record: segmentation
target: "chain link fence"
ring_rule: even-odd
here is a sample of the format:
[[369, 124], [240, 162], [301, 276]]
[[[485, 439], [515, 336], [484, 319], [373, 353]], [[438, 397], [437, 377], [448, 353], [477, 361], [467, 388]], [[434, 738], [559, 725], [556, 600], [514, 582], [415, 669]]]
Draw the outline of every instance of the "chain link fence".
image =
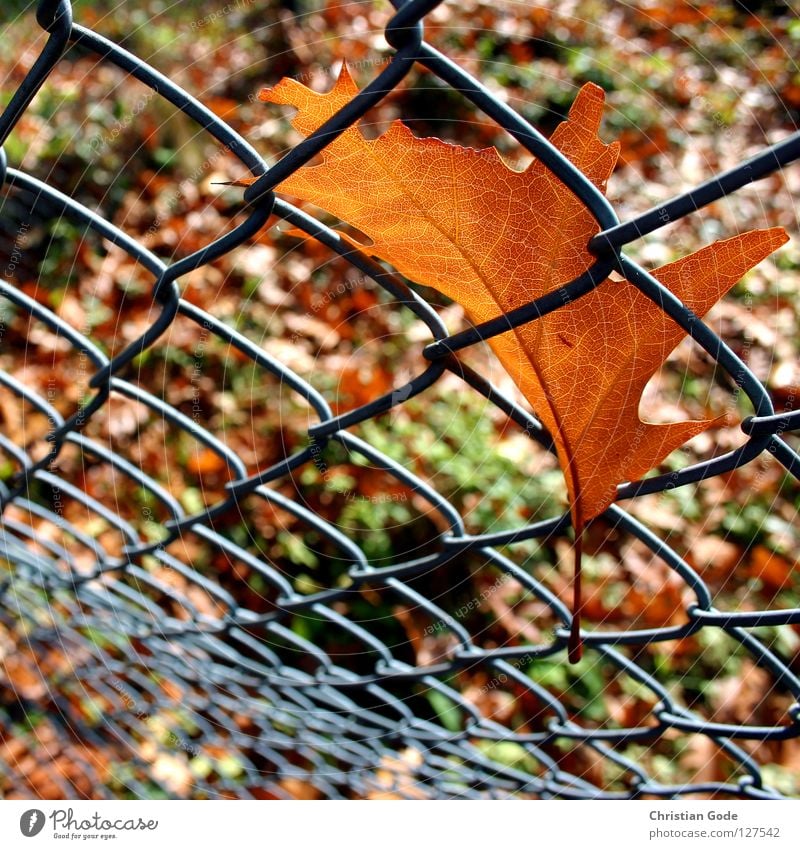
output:
[[[707, 584], [678, 551], [625, 509], [633, 500], [732, 472], [768, 452], [793, 478], [800, 478], [800, 458], [784, 437], [800, 427], [800, 411], [775, 409], [761, 382], [731, 349], [623, 252], [624, 246], [791, 163], [800, 156], [800, 133], [646, 213], [623, 223], [593, 185], [520, 116], [424, 39], [425, 19], [441, 0], [393, 0], [396, 11], [384, 34], [395, 53], [351, 103], [271, 167], [228, 123], [140, 58], [72, 19], [70, 3], [41, 0], [37, 17], [49, 38], [0, 117], [0, 141], [5, 142], [70, 45], [124, 71], [174, 106], [260, 179], [244, 192], [248, 213], [225, 233], [183, 259], [169, 263], [59, 187], [0, 161], [6, 217], [21, 203], [42, 221], [72, 221], [82, 238], [100, 237], [135, 260], [151, 277], [152, 316], [135, 340], [112, 352], [8, 280], [0, 282], [5, 330], [12, 313], [35, 332], [46, 331], [92, 374], [83, 401], [69, 415], [22, 376], [0, 371], [2, 391], [48, 423], [42, 438], [24, 444], [0, 431], [0, 447], [9, 470], [0, 484], [3, 511], [2, 617], [6, 664], [16, 651], [36, 659], [29, 688], [6, 686], [0, 717], [7, 791], [25, 795], [23, 778], [38, 769], [49, 770], [53, 795], [272, 798], [669, 798], [688, 795], [759, 798], [783, 795], [763, 778], [757, 750], [800, 735], [800, 682], [788, 659], [758, 629], [800, 625], [799, 609], [718, 610]], [[539, 672], [564, 668], [571, 615], [546, 578], [513, 555], [530, 542], [570, 540], [569, 516], [546, 518], [513, 530], [470, 535], [458, 510], [426, 480], [352, 431], [429, 391], [439, 380], [458, 380], [547, 450], [550, 437], [523, 408], [456, 355], [590, 290], [616, 267], [701, 346], [753, 406], [742, 447], [684, 468], [619, 486], [619, 500], [603, 517], [607, 527], [645, 547], [685, 590], [681, 619], [657, 628], [585, 629], [586, 665], [610, 687], [641, 693], [648, 712], [600, 722], [574, 708], [579, 681], [559, 685]], [[393, 91], [416, 62], [468, 99], [549, 168], [592, 211], [600, 231], [590, 244], [598, 260], [589, 274], [510, 314], [451, 336], [427, 301], [321, 221], [274, 195], [272, 189]], [[312, 383], [230, 324], [182, 297], [184, 277], [253, 241], [274, 216], [300, 229], [388, 294], [383, 308], [411, 314], [428, 329], [417, 375], [344, 413], [337, 414]], [[297, 405], [308, 412], [302, 442], [275, 435], [281, 457], [249, 467], [207, 419], [165, 401], [157, 386], [142, 386], [133, 372], [143, 357], [168, 345], [171, 328], [181, 323], [208, 347], [218, 344], [274, 393], [268, 403]], [[428, 539], [384, 563], [367, 556], [368, 546], [318, 513], [298, 484], [295, 497], [280, 485], [312, 467], [322, 474], [341, 456], [380, 471], [385, 491], [409, 493], [430, 519]], [[768, 726], [720, 722], [687, 705], [655, 663], [652, 648], [704, 633], [724, 634], [784, 695], [785, 711]], [[219, 498], [191, 509], [171, 492], [162, 468], [148, 468], [91, 433], [93, 424], [121, 399], [134, 403], [169, 430], [190, 438], [207, 462], [229, 475]], [[326, 558], [328, 585], [303, 586], [242, 535], [257, 516], [289, 526]], [[509, 581], [541, 609], [541, 639], [501, 644], [466, 615]], [[672, 784], [650, 773], [641, 752], [700, 738], [729, 764], [725, 778]], [[472, 599], [447, 595], [469, 569], [481, 579]], [[417, 635], [416, 648], [385, 620], [404, 618]], [[82, 754], [65, 770], [51, 765], [66, 745]], [[188, 385], [203, 371], [200, 357], [183, 365]], [[425, 637], [444, 648], [420, 658]], [[146, 506], [131, 519], [128, 508], [135, 496]], [[233, 513], [242, 520], [234, 533], [223, 518]], [[42, 717], [38, 731], [26, 718]], [[39, 746], [24, 748], [25, 734]]]

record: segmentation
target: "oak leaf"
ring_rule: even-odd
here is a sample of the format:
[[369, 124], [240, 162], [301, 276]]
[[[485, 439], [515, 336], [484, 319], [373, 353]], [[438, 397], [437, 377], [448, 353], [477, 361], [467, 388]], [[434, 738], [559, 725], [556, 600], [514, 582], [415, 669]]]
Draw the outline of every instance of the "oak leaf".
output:
[[[417, 283], [431, 286], [462, 305], [473, 322], [482, 322], [519, 307], [575, 279], [594, 262], [586, 244], [599, 229], [589, 210], [541, 162], [534, 160], [523, 172], [510, 169], [494, 148], [479, 150], [453, 145], [434, 138], [417, 138], [398, 120], [378, 139], [367, 139], [355, 125], [326, 145], [319, 163], [300, 168], [276, 188], [323, 209], [363, 232], [372, 242], [365, 249]], [[577, 627], [580, 611], [580, 537], [587, 522], [601, 514], [614, 500], [617, 484], [641, 478], [687, 440], [718, 423], [720, 419], [662, 424], [643, 423], [637, 414], [644, 386], [686, 333], [633, 285], [607, 279], [592, 292], [537, 320], [493, 338], [489, 343], [552, 436], [565, 477], [576, 541], [575, 610], [571, 658], [581, 656]], [[749, 232], [708, 246], [654, 272], [655, 277], [700, 317], [749, 270], [788, 239], [782, 227]], [[603, 89], [588, 83], [580, 91], [566, 119], [554, 132], [550, 141], [603, 192], [618, 159], [619, 145], [602, 143], [598, 136], [604, 101]], [[307, 137], [343, 106], [359, 91], [345, 67], [331, 92], [320, 94], [289, 78], [260, 93], [260, 100], [297, 107], [292, 125]]]

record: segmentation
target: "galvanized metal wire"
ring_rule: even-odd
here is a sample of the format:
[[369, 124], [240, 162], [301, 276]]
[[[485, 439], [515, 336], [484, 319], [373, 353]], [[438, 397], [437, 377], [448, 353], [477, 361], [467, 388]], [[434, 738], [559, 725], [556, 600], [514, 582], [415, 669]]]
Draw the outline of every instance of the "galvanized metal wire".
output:
[[[50, 38], [0, 118], [0, 143], [4, 143], [71, 44], [118, 67], [170, 103], [238, 158], [259, 179], [244, 192], [250, 209], [244, 221], [189, 257], [170, 263], [51, 183], [0, 162], [6, 196], [45, 199], [52, 210], [121, 248], [152, 275], [153, 320], [136, 341], [109, 357], [91, 338], [7, 281], [0, 281], [1, 296], [70, 345], [93, 368], [89, 398], [67, 418], [47, 398], [7, 372], [0, 372], [0, 384], [51, 421], [45, 450], [36, 452], [0, 433], [0, 447], [19, 471], [0, 485], [3, 509], [13, 505], [30, 517], [29, 523], [5, 514], [1, 540], [8, 569], [0, 587], [2, 623], [40, 657], [46, 687], [40, 698], [18, 698], [0, 709], [3, 735], [28, 711], [44, 712], [58, 739], [82, 746], [95, 795], [149, 796], [159, 792], [196, 797], [284, 798], [309, 791], [331, 798], [391, 795], [415, 797], [668, 798], [692, 794], [777, 799], [782, 794], [767, 783], [747, 741], [776, 741], [800, 735], [800, 681], [783, 658], [753, 631], [760, 626], [800, 624], [800, 610], [718, 611], [706, 583], [677, 552], [625, 509], [625, 501], [728, 473], [768, 452], [792, 475], [800, 479], [800, 458], [782, 436], [800, 428], [800, 411], [777, 412], [762, 384], [731, 348], [623, 250], [627, 244], [793, 162], [800, 156], [800, 133], [659, 207], [623, 223], [591, 182], [523, 118], [424, 39], [425, 18], [441, 0], [393, 0], [397, 11], [384, 33], [395, 55], [353, 101], [270, 168], [251, 144], [194, 97], [139, 58], [74, 20], [67, 0], [41, 0], [37, 19]], [[514, 531], [469, 535], [457, 510], [425, 481], [348, 430], [424, 393], [448, 372], [482, 395], [546, 448], [550, 437], [530, 414], [454, 356], [459, 351], [539, 317], [592, 290], [615, 269], [679, 324], [747, 396], [756, 412], [741, 425], [748, 440], [737, 450], [671, 473], [622, 484], [605, 520], [644, 545], [685, 583], [694, 598], [680, 626], [614, 631], [585, 629], [584, 642], [591, 658], [655, 696], [653, 714], [632, 727], [586, 725], [526, 669], [544, 661], [565, 663], [571, 613], [546, 584], [503, 553], [526, 540], [569, 538], [569, 516], [536, 522]], [[460, 92], [550, 169], [591, 210], [600, 231], [589, 244], [597, 259], [586, 274], [518, 310], [451, 336], [430, 304], [320, 221], [274, 195], [272, 189], [393, 91], [417, 63]], [[305, 231], [392, 295], [396, 309], [410, 309], [431, 333], [416, 375], [405, 384], [340, 416], [306, 380], [225, 322], [181, 297], [181, 277], [246, 244], [276, 216]], [[129, 368], [138, 355], [164, 344], [163, 334], [179, 318], [222, 341], [308, 406], [314, 418], [304, 447], [251, 474], [222, 438], [130, 379]], [[292, 471], [314, 464], [332, 442], [375, 465], [426, 502], [441, 529], [430, 554], [385, 565], [371, 563], [358, 543], [311, 509], [273, 486]], [[773, 726], [715, 722], [680, 703], [666, 684], [639, 662], [639, 648], [696, 634], [702, 629], [721, 629], [796, 702]], [[221, 458], [232, 476], [223, 501], [192, 514], [159, 481], [155, 470], [140, 467], [82, 432], [92, 417], [116, 395], [135, 400]], [[560, 622], [543, 643], [493, 648], [419, 588], [418, 576], [444, 570], [469, 555], [493, 574], [512, 576]], [[254, 499], [276, 507], [339, 554], [349, 584], [302, 594], [277, 567], [216, 527], [216, 518]], [[338, 601], [365, 587], [407, 605], [422, 622], [439, 622], [455, 642], [446, 658], [422, 667], [398, 657], [373, 623], [357, 621]], [[59, 475], [56, 461], [68, 445], [116, 478], [146, 490], [164, 515], [162, 540], [147, 539], [115, 509]], [[687, 784], [660, 783], [627, 748], [679, 735], [708, 737], [731, 764], [729, 779]], [[272, 596], [268, 609], [255, 610], [211, 575], [166, 550], [184, 534], [191, 534], [212, 550], [260, 575]], [[458, 672], [475, 669], [519, 694], [530, 720], [524, 733], [481, 713], [459, 686]], [[44, 490], [75, 500], [121, 534], [125, 542], [120, 556], [56, 510]], [[192, 786], [178, 793], [166, 780], [144, 738], [161, 753], [212, 765], [193, 770]], [[615, 781], [601, 782], [563, 768], [559, 752], [574, 746], [615, 769]], [[288, 626], [298, 614], [320, 622], [360, 659], [356, 665]], [[419, 709], [419, 693], [439, 693], [459, 719], [455, 726]], [[125, 769], [111, 778], [97, 764], [106, 750], [126, 753]], [[182, 585], [168, 585], [146, 567], [149, 557], [182, 576]], [[218, 616], [198, 609], [187, 586], [213, 598]], [[54, 647], [70, 664], [51, 670], [44, 661]], [[42, 521], [60, 528], [62, 543], [38, 533]], [[7, 760], [4, 769], [21, 788], [22, 767]], [[86, 792], [56, 775], [65, 796]], [[514, 759], [499, 750], [513, 743]]]

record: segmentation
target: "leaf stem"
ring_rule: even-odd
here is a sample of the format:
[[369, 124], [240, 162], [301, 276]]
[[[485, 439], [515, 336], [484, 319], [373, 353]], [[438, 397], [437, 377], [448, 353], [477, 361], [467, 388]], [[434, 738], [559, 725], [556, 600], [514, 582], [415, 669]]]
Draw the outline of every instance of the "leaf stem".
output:
[[583, 527], [581, 523], [574, 527], [575, 537], [574, 548], [575, 560], [573, 586], [573, 612], [571, 628], [568, 646], [568, 658], [570, 663], [575, 664], [581, 660], [583, 653], [583, 643], [580, 633], [580, 626], [583, 609], [582, 586], [582, 577], [581, 573], [582, 559]]

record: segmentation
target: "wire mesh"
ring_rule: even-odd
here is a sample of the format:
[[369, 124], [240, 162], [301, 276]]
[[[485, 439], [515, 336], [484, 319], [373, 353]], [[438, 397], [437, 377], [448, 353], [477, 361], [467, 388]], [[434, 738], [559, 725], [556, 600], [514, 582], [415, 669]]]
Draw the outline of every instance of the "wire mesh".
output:
[[[42, 687], [12, 697], [0, 710], [8, 784], [21, 794], [20, 774], [48, 763], [64, 744], [78, 740], [83, 759], [70, 774], [52, 771], [53, 792], [67, 797], [170, 794], [195, 797], [626, 798], [705, 796], [779, 798], [782, 794], [765, 781], [753, 748], [800, 735], [800, 683], [788, 660], [757, 635], [758, 627], [800, 625], [800, 610], [719, 611], [704, 580], [673, 547], [624, 508], [624, 502], [728, 473], [768, 452], [795, 478], [800, 478], [800, 458], [783, 437], [800, 426], [800, 412], [775, 410], [766, 390], [744, 362], [622, 249], [625, 245], [792, 162], [800, 156], [800, 133], [648, 213], [621, 223], [607, 201], [575, 167], [525, 120], [424, 39], [424, 21], [440, 0], [394, 1], [396, 13], [384, 32], [394, 56], [350, 104], [271, 167], [245, 139], [194, 97], [133, 54], [73, 20], [70, 3], [41, 0], [37, 19], [50, 37], [0, 118], [0, 141], [5, 141], [71, 45], [121, 69], [177, 108], [261, 179], [246, 190], [247, 217], [191, 256], [170, 263], [53, 184], [2, 163], [6, 216], [14, 203], [27, 203], [47, 220], [65, 218], [123, 250], [152, 277], [152, 318], [135, 339], [110, 356], [91, 336], [7, 281], [0, 282], [5, 302], [47, 330], [92, 372], [88, 394], [70, 416], [59, 414], [53, 399], [9, 372], [0, 372], [0, 385], [48, 423], [46, 437], [25, 445], [0, 432], [0, 447], [15, 470], [0, 483], [3, 508], [3, 624], [36, 660]], [[648, 692], [652, 710], [632, 721], [594, 722], [576, 714], [536, 670], [565, 664], [571, 614], [545, 580], [513, 559], [514, 547], [532, 541], [569, 539], [569, 516], [544, 519], [511, 531], [469, 535], [459, 511], [419, 475], [351, 431], [428, 391], [440, 379], [459, 380], [523, 429], [526, 436], [549, 449], [550, 437], [526, 410], [457, 358], [455, 353], [539, 316], [590, 290], [615, 267], [692, 336], [749, 400], [756, 414], [743, 423], [745, 445], [722, 456], [619, 487], [618, 500], [603, 516], [609, 526], [639, 541], [689, 592], [681, 623], [659, 627], [584, 631], [587, 655], [605, 677]], [[393, 91], [417, 62], [472, 102], [546, 165], [592, 211], [600, 231], [590, 243], [597, 262], [582, 277], [508, 315], [451, 336], [428, 302], [330, 227], [271, 193], [273, 188]], [[411, 311], [430, 334], [417, 373], [405, 383], [339, 415], [306, 379], [225, 321], [182, 297], [182, 278], [250, 242], [275, 216], [302, 230], [389, 294], [391, 309]], [[309, 411], [303, 443], [276, 437], [282, 456], [251, 469], [221, 435], [131, 377], [136, 358], [168, 344], [169, 329], [182, 321], [208, 346], [215, 340], [272, 388], [276, 406], [287, 399]], [[277, 485], [308, 466], [323, 472], [333, 449], [382, 471], [384, 485], [408, 490], [434, 520], [436, 531], [421, 550], [376, 564], [347, 533]], [[724, 632], [793, 704], [768, 727], [718, 721], [684, 705], [641, 650], [702, 632]], [[170, 429], [190, 438], [230, 475], [220, 500], [190, 509], [171, 493], [157, 469], [147, 468], [88, 433], [93, 418], [119, 398], [136, 402]], [[496, 584], [512, 579], [542, 609], [543, 640], [500, 646], [469, 628], [461, 610], [433, 589], [457, 580], [467, 561]], [[248, 522], [256, 512], [285, 516], [335, 564], [329, 586], [304, 588], [220, 521], [231, 510]], [[671, 784], [651, 775], [636, 752], [675, 738], [705, 738], [728, 759], [727, 779]], [[371, 594], [407, 611], [425, 634], [447, 635], [447, 651], [422, 663], [350, 601]], [[36, 712], [47, 717], [36, 764], [15, 762], [11, 745], [23, 718]], [[515, 700], [516, 719], [478, 709], [463, 676], [468, 671], [485, 691]], [[71, 450], [84, 470], [102, 470], [118, 497], [89, 494], [85, 475], [67, 476], [58, 465]], [[146, 492], [151, 533], [126, 517], [122, 492]], [[66, 500], [105, 528], [100, 535], [65, 517]], [[221, 562], [229, 572], [259, 577], [259, 598], [217, 571]], [[169, 775], [182, 763], [192, 780], [178, 788]], [[182, 555], [174, 544], [188, 538], [193, 546]]]

